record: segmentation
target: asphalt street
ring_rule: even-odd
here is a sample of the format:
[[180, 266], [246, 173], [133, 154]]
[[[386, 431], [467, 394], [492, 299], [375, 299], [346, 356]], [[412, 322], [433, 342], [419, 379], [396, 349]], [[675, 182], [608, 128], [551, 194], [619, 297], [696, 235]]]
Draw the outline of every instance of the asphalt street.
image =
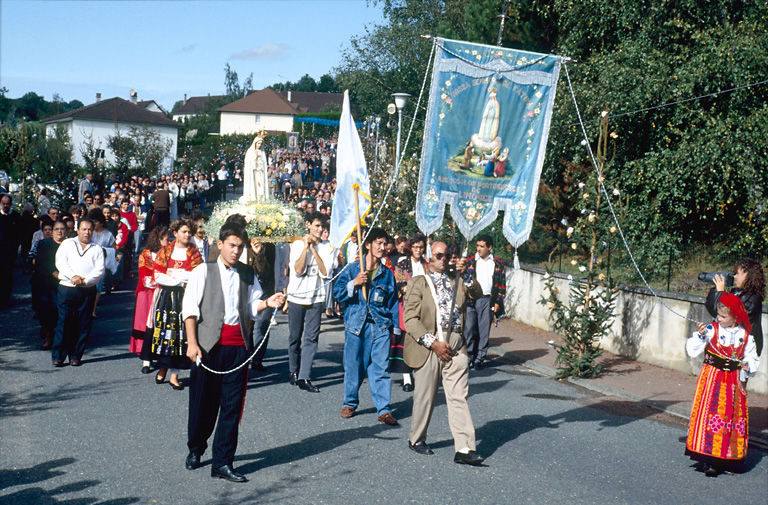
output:
[[245, 504], [270, 503], [337, 504], [463, 503], [472, 504], [645, 504], [768, 503], [768, 459], [763, 451], [750, 449], [743, 473], [707, 479], [683, 453], [686, 427], [621, 399], [598, 396], [576, 386], [543, 377], [523, 367], [499, 364], [471, 373], [469, 402], [477, 433], [478, 451], [488, 459], [483, 467], [469, 467], [453, 464], [453, 449], [442, 392], [433, 416], [428, 441], [436, 455], [419, 456], [406, 447], [412, 396], [393, 384], [392, 407], [402, 426], [389, 427], [377, 422], [366, 382], [361, 389], [361, 404], [356, 417], [341, 420], [343, 322], [324, 319], [312, 381], [323, 390], [318, 394], [307, 393], [287, 384], [287, 321], [283, 315], [273, 329], [266, 361], [268, 374], [251, 373], [235, 466], [251, 480], [244, 484], [234, 484], [210, 478], [210, 450], [203, 456], [204, 467], [192, 472], [184, 469], [188, 391], [174, 392], [168, 384], [154, 385], [153, 376], [139, 374], [140, 361], [127, 351], [133, 310], [133, 290], [126, 289], [103, 298], [82, 368], [52, 369], [49, 352], [39, 351], [38, 325], [23, 294], [15, 306], [0, 313], [0, 504], [73, 505], [172, 504]]

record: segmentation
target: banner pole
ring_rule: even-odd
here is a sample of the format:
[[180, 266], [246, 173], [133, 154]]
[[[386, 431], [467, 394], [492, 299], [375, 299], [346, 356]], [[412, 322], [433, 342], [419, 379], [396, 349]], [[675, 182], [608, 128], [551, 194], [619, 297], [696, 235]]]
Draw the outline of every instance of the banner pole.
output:
[[[364, 255], [362, 254], [363, 250], [361, 227], [361, 221], [359, 207], [359, 184], [356, 183], [352, 186], [354, 190], [355, 209], [357, 224], [358, 252], [360, 264], [360, 271], [363, 272], [365, 271]], [[367, 290], [365, 285], [363, 285], [362, 290], [363, 298], [367, 301]]]
[[[446, 338], [446, 342], [450, 342], [450, 337], [452, 333], [453, 329], [452, 319], [456, 304], [457, 293], [458, 289], [460, 276], [457, 270], [455, 271], [456, 277], [453, 288], [453, 293], [451, 305], [449, 312], [448, 323], [449, 324], [447, 337]], [[466, 241], [464, 245], [463, 252], [457, 261], [461, 259], [466, 256], [468, 245], [468, 241]], [[457, 245], [461, 243], [460, 240], [464, 236], [460, 234], [461, 238], [457, 241]], [[457, 252], [458, 254], [458, 247]]]

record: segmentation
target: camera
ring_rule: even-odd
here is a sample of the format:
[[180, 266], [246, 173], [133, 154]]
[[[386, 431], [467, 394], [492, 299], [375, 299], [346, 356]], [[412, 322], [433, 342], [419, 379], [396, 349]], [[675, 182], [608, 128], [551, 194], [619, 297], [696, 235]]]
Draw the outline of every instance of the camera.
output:
[[715, 276], [719, 274], [725, 278], [726, 287], [730, 287], [733, 286], [734, 280], [734, 273], [729, 271], [718, 271], [714, 272], [703, 272], [698, 275], [698, 279], [703, 282], [709, 283], [713, 282]]

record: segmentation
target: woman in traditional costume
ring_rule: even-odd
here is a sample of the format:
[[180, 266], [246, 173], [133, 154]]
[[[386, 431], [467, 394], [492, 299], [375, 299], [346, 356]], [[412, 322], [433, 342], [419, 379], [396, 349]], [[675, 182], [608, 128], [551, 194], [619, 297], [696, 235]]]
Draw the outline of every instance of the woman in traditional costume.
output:
[[142, 373], [150, 373], [151, 351], [151, 315], [155, 291], [157, 286], [154, 279], [154, 262], [160, 250], [169, 244], [169, 229], [164, 226], [158, 226], [152, 230], [147, 241], [147, 246], [139, 256], [138, 263], [139, 280], [136, 290], [136, 303], [132, 333], [129, 347], [129, 351], [138, 354], [142, 360]]
[[707, 476], [716, 476], [745, 459], [748, 442], [748, 409], [745, 385], [747, 377], [754, 376], [760, 364], [747, 313], [741, 300], [733, 293], [722, 293], [717, 306], [717, 321], [707, 324], [697, 323], [698, 332], [688, 339], [685, 350], [692, 358], [705, 352], [704, 362], [699, 374], [692, 409], [685, 453], [704, 464], [704, 471]]
[[394, 335], [390, 350], [390, 373], [403, 373], [403, 391], [408, 392], [413, 391], [413, 386], [410, 367], [406, 366], [403, 356], [403, 351], [405, 332], [403, 317], [403, 302], [408, 280], [419, 275], [425, 275], [427, 271], [427, 264], [424, 258], [424, 253], [426, 249], [426, 237], [417, 232], [408, 239], [409, 253], [398, 260], [394, 268], [395, 280], [397, 284], [400, 299], [399, 306], [399, 334]]
[[191, 363], [186, 356], [187, 342], [181, 315], [181, 309], [184, 290], [192, 270], [204, 262], [198, 250], [190, 241], [192, 236], [196, 231], [195, 223], [185, 219], [178, 219], [172, 223], [170, 228], [176, 239], [160, 250], [154, 262], [154, 277], [158, 287], [154, 306], [153, 327], [151, 351], [159, 369], [154, 381], [160, 385], [164, 382], [166, 374], [170, 373], [169, 382], [175, 391], [183, 389], [178, 380], [179, 369], [188, 369]]

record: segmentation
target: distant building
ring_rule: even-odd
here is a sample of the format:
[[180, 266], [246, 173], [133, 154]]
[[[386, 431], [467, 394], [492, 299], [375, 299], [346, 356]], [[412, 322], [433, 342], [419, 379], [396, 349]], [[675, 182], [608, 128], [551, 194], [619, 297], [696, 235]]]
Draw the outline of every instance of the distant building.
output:
[[287, 91], [279, 92], [286, 101], [296, 107], [299, 112], [306, 113], [318, 113], [323, 112], [331, 108], [335, 108], [340, 112], [342, 107], [343, 99], [343, 94], [339, 93], [313, 92]]
[[166, 114], [166, 112], [156, 101], [152, 100], [145, 100], [143, 101], [137, 101], [136, 104], [140, 107], [144, 108], [150, 111], [159, 113]]
[[224, 99], [227, 95], [212, 95], [191, 97], [188, 99], [185, 93], [183, 103], [171, 113], [174, 121], [182, 122], [192, 117], [202, 114], [206, 109], [206, 107], [211, 100], [217, 100]]
[[85, 148], [84, 145], [90, 138], [100, 154], [99, 158], [108, 164], [115, 161], [114, 155], [109, 148], [107, 140], [119, 131], [121, 135], [127, 135], [132, 127], [146, 127], [159, 133], [163, 138], [171, 141], [172, 146], [168, 155], [167, 164], [176, 159], [178, 132], [181, 124], [166, 117], [164, 113], [154, 111], [154, 108], [161, 108], [152, 100], [142, 102], [125, 100], [118, 97], [102, 100], [98, 93], [96, 102], [78, 109], [44, 119], [40, 122], [46, 125], [46, 135], [52, 135], [57, 127], [62, 127], [68, 132], [73, 150], [73, 162], [82, 165], [84, 161], [81, 152]]
[[280, 93], [269, 88], [251, 92], [243, 98], [219, 108], [220, 116], [220, 135], [235, 134], [253, 134], [262, 130], [277, 132], [288, 132], [293, 130], [293, 117], [298, 111], [296, 107], [288, 102]]

